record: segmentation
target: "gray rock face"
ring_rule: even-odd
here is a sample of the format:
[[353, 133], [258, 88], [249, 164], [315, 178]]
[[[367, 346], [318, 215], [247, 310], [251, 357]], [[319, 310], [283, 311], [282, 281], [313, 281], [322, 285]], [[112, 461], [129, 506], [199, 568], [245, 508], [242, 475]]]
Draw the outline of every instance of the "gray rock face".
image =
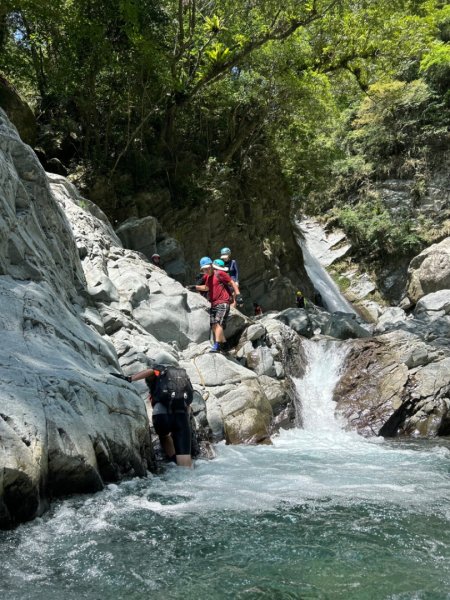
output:
[[423, 296], [418, 302], [415, 309], [415, 314], [418, 315], [424, 312], [428, 313], [432, 316], [442, 316], [450, 312], [450, 290], [445, 289]]
[[450, 238], [446, 238], [441, 242], [433, 245], [423, 251], [410, 262], [408, 273], [409, 280], [408, 281], [407, 293], [412, 302], [415, 303], [423, 296], [441, 290], [450, 289]]
[[161, 227], [156, 218], [149, 216], [140, 219], [134, 218], [128, 219], [117, 228], [117, 234], [125, 247], [143, 253], [149, 260], [154, 253], [160, 254], [162, 269], [172, 277], [181, 282], [185, 283], [186, 267], [183, 250], [178, 241], [171, 237], [166, 233], [162, 231]]
[[326, 335], [338, 339], [361, 338], [370, 336], [370, 332], [365, 328], [360, 325], [353, 314], [342, 313], [338, 312], [332, 313], [325, 311], [314, 309], [301, 309], [291, 308], [279, 313], [276, 318], [293, 328], [296, 332], [305, 337], [310, 338], [314, 335]]
[[[286, 348], [293, 345], [292, 331], [278, 323], [278, 335], [269, 340], [269, 332], [261, 322], [255, 323], [233, 308], [225, 331], [228, 338], [236, 340], [241, 337], [244, 343], [238, 342], [238, 349], [245, 343], [250, 344], [253, 363], [234, 351], [227, 356], [209, 353], [209, 327], [208, 302], [198, 294], [189, 292], [165, 273], [142, 258], [141, 254], [122, 248], [117, 237], [105, 221], [98, 218], [71, 187], [61, 178], [51, 175], [52, 187], [70, 222], [78, 249], [82, 248], [82, 263], [88, 282], [97, 277], [98, 285], [90, 285], [88, 289], [96, 308], [83, 311], [85, 319], [111, 343], [115, 349], [124, 372], [132, 373], [148, 367], [152, 358], [163, 350], [178, 361], [187, 371], [197, 392], [205, 399], [205, 410], [199, 410], [196, 419], [198, 425], [204, 427], [206, 421], [215, 439], [225, 439], [230, 443], [259, 443], [267, 441], [271, 432], [294, 421], [293, 396], [284, 380], [286, 376], [284, 367]], [[279, 382], [283, 384], [284, 394], [273, 411], [265, 390]], [[146, 395], [145, 386], [136, 384], [142, 395]], [[258, 381], [258, 375], [266, 377]]]
[[100, 489], [105, 481], [117, 480], [123, 475], [143, 475], [152, 467], [153, 459], [145, 406], [132, 387], [109, 376], [107, 371], [117, 371], [118, 364], [114, 346], [83, 320], [83, 311], [89, 307], [87, 285], [69, 224], [50, 191], [46, 176], [32, 151], [24, 145], [2, 111], [0, 111], [0, 306], [3, 342], [0, 351], [0, 466], [0, 528], [31, 518], [46, 508], [47, 496], [76, 491], [94, 491]]
[[395, 331], [367, 340], [349, 341], [350, 350], [346, 360], [346, 368], [335, 392], [337, 410], [347, 421], [350, 425], [365, 435], [381, 435], [385, 436], [408, 435], [429, 437], [439, 435], [447, 435], [450, 431], [450, 415], [448, 407], [448, 398], [450, 390], [450, 353], [447, 349], [437, 348], [425, 343], [416, 335], [403, 331]]
[[[24, 146], [2, 112], [0, 122], [0, 177], [2, 212], [0, 223], [0, 311], [5, 343], [0, 351], [1, 388], [0, 401], [0, 465], [0, 527], [33, 517], [45, 508], [48, 495], [99, 490], [106, 481], [116, 480], [125, 475], [143, 475], [155, 464], [149, 429], [150, 406], [144, 402], [148, 394], [143, 381], [132, 385], [110, 376], [109, 371], [132, 373], [148, 367], [156, 354], [163, 352], [186, 367], [196, 387], [195, 422], [206, 431], [211, 430], [216, 439], [226, 438], [229, 443], [265, 443], [278, 423], [288, 423], [292, 416], [292, 398], [285, 390], [284, 357], [293, 356], [291, 332], [280, 323], [267, 329], [233, 310], [227, 335], [238, 339], [242, 334], [260, 357], [252, 371], [231, 356], [209, 354], [209, 325], [208, 304], [200, 295], [190, 292], [136, 252], [124, 248], [102, 211], [81, 196], [67, 180], [57, 174], [45, 174], [31, 151]], [[279, 382], [276, 393], [270, 389], [270, 401], [264, 391]], [[165, 238], [169, 257], [175, 245]]]

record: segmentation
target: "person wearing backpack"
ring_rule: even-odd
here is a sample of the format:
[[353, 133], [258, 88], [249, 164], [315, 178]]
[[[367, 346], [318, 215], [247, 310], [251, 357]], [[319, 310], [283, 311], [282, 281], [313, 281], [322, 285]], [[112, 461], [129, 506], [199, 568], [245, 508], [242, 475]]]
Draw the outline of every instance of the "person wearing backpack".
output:
[[242, 303], [242, 299], [238, 285], [230, 276], [219, 262], [223, 264], [223, 261], [218, 260], [213, 262], [210, 257], [203, 257], [200, 261], [200, 269], [203, 274], [203, 281], [201, 285], [190, 286], [198, 292], [208, 292], [208, 298], [211, 304], [210, 315], [210, 324], [213, 334], [214, 342], [210, 352], [218, 352], [224, 349], [226, 341], [224, 331], [230, 310], [230, 305], [236, 302]]
[[112, 373], [116, 377], [132, 382], [144, 379], [149, 389], [152, 408], [152, 420], [154, 428], [160, 440], [161, 445], [169, 460], [183, 467], [192, 467], [191, 446], [190, 406], [193, 399], [193, 387], [185, 369], [167, 363], [167, 356], [162, 357], [160, 364], [157, 356], [152, 368], [144, 370], [130, 376]]
[[223, 261], [230, 277], [239, 285], [239, 272], [238, 265], [236, 260], [231, 258], [231, 249], [227, 247], [223, 247], [220, 252], [220, 257]]

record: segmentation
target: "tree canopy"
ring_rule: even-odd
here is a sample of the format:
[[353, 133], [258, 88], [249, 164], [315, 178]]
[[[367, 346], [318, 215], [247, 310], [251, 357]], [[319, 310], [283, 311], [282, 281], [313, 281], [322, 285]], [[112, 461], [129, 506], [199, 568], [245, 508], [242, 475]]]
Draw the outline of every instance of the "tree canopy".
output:
[[[285, 0], [103, 0], [4, 0], [0, 9], [0, 70], [33, 105], [41, 128], [41, 146], [75, 168], [82, 166], [85, 180], [101, 174], [107, 177], [119, 196], [156, 183], [169, 186], [172, 196], [182, 202], [195, 193], [191, 174], [205, 172], [212, 161], [238, 172], [248, 165], [255, 148], [263, 146], [277, 156], [294, 193], [305, 196], [325, 186], [332, 167], [358, 151], [367, 171], [371, 151], [394, 152], [404, 132], [391, 131], [389, 118], [394, 121], [395, 110], [403, 110], [409, 93], [411, 103], [416, 105], [438, 93], [441, 103], [448, 89], [450, 8], [440, 0]], [[378, 128], [380, 122], [391, 139], [387, 147]]]

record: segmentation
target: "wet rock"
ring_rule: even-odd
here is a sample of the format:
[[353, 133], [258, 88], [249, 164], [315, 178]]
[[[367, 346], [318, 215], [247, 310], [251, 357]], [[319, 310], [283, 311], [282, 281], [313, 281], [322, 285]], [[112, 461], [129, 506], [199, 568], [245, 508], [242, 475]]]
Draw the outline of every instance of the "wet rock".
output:
[[[433, 436], [445, 429], [449, 416], [445, 407], [450, 388], [450, 352], [442, 348], [437, 348], [425, 343], [416, 335], [403, 331], [394, 331], [368, 340], [358, 340], [347, 343], [350, 349], [346, 359], [343, 374], [334, 394], [337, 405], [337, 412], [345, 418], [351, 427], [366, 435], [376, 435], [391, 436], [410, 434], [425, 436]], [[427, 415], [433, 415], [432, 419], [424, 416], [424, 406], [427, 406]], [[420, 420], [421, 427], [416, 426]]]
[[240, 384], [236, 392], [232, 391], [220, 398], [220, 405], [224, 420], [224, 430], [227, 443], [235, 444], [238, 443], [259, 443], [270, 440], [270, 426], [272, 415], [272, 409], [269, 402], [257, 381], [245, 381]]

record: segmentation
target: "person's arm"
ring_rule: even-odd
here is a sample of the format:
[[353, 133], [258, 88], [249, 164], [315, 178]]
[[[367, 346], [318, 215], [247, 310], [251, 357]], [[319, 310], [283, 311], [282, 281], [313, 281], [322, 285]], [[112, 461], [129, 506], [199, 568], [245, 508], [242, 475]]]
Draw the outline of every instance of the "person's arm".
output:
[[235, 299], [239, 294], [240, 296], [240, 292], [238, 283], [231, 279], [230, 284], [232, 286], [234, 293]]
[[234, 266], [236, 281], [237, 284], [239, 284], [239, 272], [238, 265], [236, 260], [234, 260]]
[[152, 369], [147, 369], [145, 370], [137, 373], [131, 376], [131, 382], [137, 381], [148, 377], [152, 377], [154, 374], [154, 370]]
[[191, 291], [207, 292], [210, 290], [209, 289], [205, 282], [205, 276], [201, 277], [197, 277], [197, 282], [202, 282], [192, 285], [186, 287]]

